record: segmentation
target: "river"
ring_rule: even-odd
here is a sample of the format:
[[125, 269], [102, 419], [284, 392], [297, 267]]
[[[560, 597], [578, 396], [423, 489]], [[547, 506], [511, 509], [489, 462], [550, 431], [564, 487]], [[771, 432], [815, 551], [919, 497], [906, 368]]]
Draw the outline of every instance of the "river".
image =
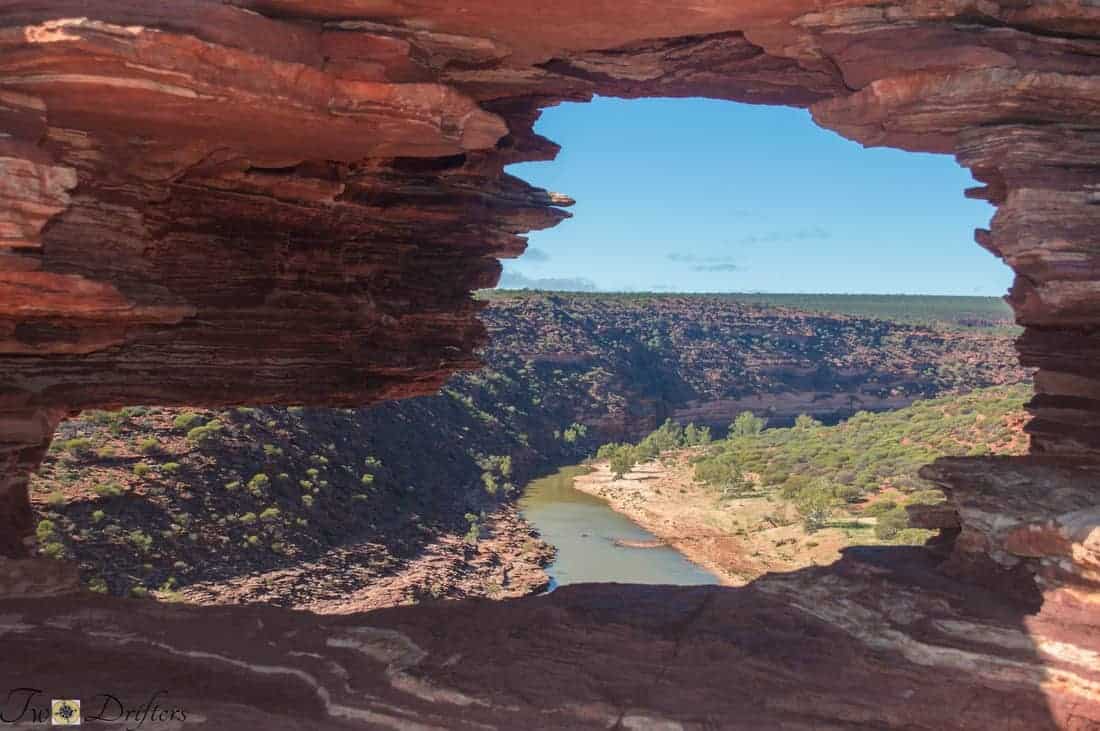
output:
[[539, 532], [544, 540], [557, 548], [557, 557], [547, 569], [551, 579], [551, 589], [566, 584], [589, 582], [690, 585], [717, 584], [718, 580], [713, 574], [692, 563], [672, 547], [638, 548], [617, 545], [615, 541], [645, 542], [656, 541], [656, 537], [613, 510], [604, 500], [573, 489], [573, 478], [587, 471], [584, 466], [573, 466], [529, 483], [519, 504], [524, 516]]

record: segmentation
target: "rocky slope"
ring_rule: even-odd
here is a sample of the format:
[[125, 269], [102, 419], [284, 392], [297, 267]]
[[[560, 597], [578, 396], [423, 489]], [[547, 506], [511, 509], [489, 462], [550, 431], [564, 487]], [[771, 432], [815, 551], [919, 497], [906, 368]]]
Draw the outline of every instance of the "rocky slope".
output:
[[[483, 316], [492, 338], [483, 353], [489, 367], [521, 381], [551, 384], [554, 405], [570, 404], [557, 424], [577, 421], [590, 427], [596, 439], [641, 438], [667, 418], [725, 429], [739, 412], [750, 409], [776, 425], [789, 424], [800, 413], [833, 422], [860, 410], [895, 409], [922, 397], [1020, 381], [1028, 376], [1012, 358], [1011, 339], [1005, 332], [983, 328], [958, 328], [947, 318], [955, 309], [926, 324], [761, 305], [721, 296], [574, 295], [497, 294]], [[545, 414], [546, 403], [534, 402], [530, 407]]]
[[[922, 325], [743, 304], [724, 297], [513, 295], [493, 297], [484, 315], [493, 339], [483, 353], [486, 369], [452, 378], [442, 394], [357, 410], [254, 408], [215, 410], [143, 407], [111, 412], [94, 411], [63, 423], [32, 489], [40, 550], [47, 556], [77, 560], [89, 585], [116, 594], [155, 592], [162, 597], [208, 602], [265, 602], [328, 611], [403, 603], [426, 597], [517, 596], [542, 588], [546, 580], [540, 566], [550, 555], [508, 506], [521, 484], [550, 468], [579, 461], [604, 442], [647, 434], [668, 416], [690, 418], [704, 412], [722, 435], [739, 408], [778, 403], [766, 412], [776, 423], [800, 411], [825, 416], [907, 403], [920, 396], [962, 391], [1027, 377], [1010, 359], [1010, 337], [983, 329]], [[465, 539], [475, 525], [480, 541]]]

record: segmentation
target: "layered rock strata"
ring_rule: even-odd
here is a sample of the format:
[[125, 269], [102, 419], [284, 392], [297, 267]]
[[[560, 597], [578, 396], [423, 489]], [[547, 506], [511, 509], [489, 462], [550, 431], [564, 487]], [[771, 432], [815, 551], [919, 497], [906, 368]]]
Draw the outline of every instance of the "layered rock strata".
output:
[[[112, 720], [123, 708], [138, 708], [154, 697], [159, 708], [188, 716], [177, 728], [354, 729], [711, 729], [998, 729], [1026, 731], [1100, 728], [1100, 667], [1094, 654], [1068, 644], [1057, 612], [1028, 615], [999, 598], [931, 572], [924, 551], [899, 549], [853, 551], [833, 567], [769, 576], [742, 588], [576, 585], [539, 597], [500, 602], [464, 600], [329, 617], [262, 607], [203, 607], [56, 596], [47, 603], [23, 600], [4, 602], [0, 623], [6, 652], [21, 658], [20, 683], [37, 692], [30, 705], [40, 707], [52, 697], [80, 697], [85, 714]], [[30, 690], [7, 699], [6, 718], [15, 718]], [[98, 674], [72, 658], [94, 658]]]
[[992, 225], [977, 238], [1018, 272], [1011, 299], [1027, 332], [1020, 344], [1024, 362], [1039, 369], [1033, 431], [1037, 452], [1095, 454], [1099, 395], [1089, 344], [1097, 316], [1094, 191], [1100, 10], [1081, 3], [907, 2], [658, 3], [640, 0], [616, 7], [570, 2], [546, 6], [306, 0], [195, 1], [154, 8], [136, 0], [101, 4], [12, 0], [0, 6], [0, 195], [0, 346], [3, 410], [68, 410], [129, 403], [361, 403], [433, 391], [454, 369], [473, 367], [482, 332], [469, 291], [496, 282], [497, 259], [522, 253], [525, 231], [559, 222], [568, 199], [530, 187], [502, 171], [507, 163], [551, 158], [557, 147], [531, 130], [539, 109], [562, 100], [584, 100], [597, 93], [626, 96], [697, 95], [748, 102], [809, 106], [817, 122], [862, 143], [955, 154], [987, 185], [971, 193], [1000, 206]]
[[[4, 0], [0, 5], [0, 418], [4, 475], [0, 484], [0, 551], [20, 556], [30, 532], [24, 482], [59, 414], [88, 407], [143, 403], [362, 403], [433, 391], [453, 370], [476, 366], [473, 350], [484, 336], [469, 291], [496, 282], [500, 258], [521, 253], [524, 232], [562, 220], [568, 199], [533, 188], [502, 172], [507, 163], [552, 158], [557, 148], [531, 129], [542, 106], [599, 95], [690, 96], [809, 107], [818, 123], [865, 144], [955, 154], [985, 185], [971, 192], [999, 206], [992, 224], [976, 238], [1018, 273], [1010, 298], [1025, 331], [1019, 346], [1024, 364], [1038, 369], [1031, 430], [1038, 467], [985, 463], [998, 492], [981, 489], [982, 510], [971, 509], [973, 468], [946, 470], [961, 525], [956, 565], [1005, 567], [1004, 556], [1042, 554], [1013, 575], [1024, 594], [1038, 571], [1046, 591], [1067, 572], [1048, 573], [1044, 559], [1091, 544], [1090, 511], [1100, 499], [1086, 481], [1069, 519], [1059, 498], [1016, 506], [1010, 493], [1058, 491], [1065, 471], [1099, 457], [1100, 385], [1095, 372], [1100, 296], [1097, 136], [1100, 124], [1100, 6], [1068, 0], [822, 1], [732, 2], [728, 0], [522, 3], [425, 0], [189, 0], [173, 3]], [[980, 512], [987, 523], [1037, 526], [1044, 539], [969, 523]], [[1077, 625], [1080, 657], [1095, 657], [1095, 638]], [[1057, 723], [1077, 724], [1068, 710]]]

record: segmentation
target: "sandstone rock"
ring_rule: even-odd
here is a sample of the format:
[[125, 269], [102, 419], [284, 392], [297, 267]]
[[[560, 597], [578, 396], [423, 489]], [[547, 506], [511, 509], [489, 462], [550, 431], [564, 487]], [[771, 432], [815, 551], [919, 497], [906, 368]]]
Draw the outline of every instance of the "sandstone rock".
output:
[[[928, 729], [1087, 729], [1100, 727], [1100, 677], [1095, 614], [1091, 634], [1068, 639], [1055, 606], [1031, 616], [985, 592], [942, 578], [919, 549], [852, 550], [838, 565], [767, 577], [743, 588], [576, 585], [539, 597], [505, 601], [451, 601], [332, 617], [261, 607], [200, 607], [100, 598], [57, 598], [48, 602], [0, 601], [0, 622], [7, 658], [21, 658], [14, 676], [22, 686], [41, 689], [43, 697], [81, 697], [85, 713], [98, 713], [107, 692], [135, 707], [160, 690], [159, 706], [187, 711], [186, 728], [231, 728], [261, 724], [265, 729], [346, 728], [704, 729], [823, 728]], [[107, 672], [88, 672], [89, 657]]]
[[[30, 527], [24, 480], [47, 442], [23, 437], [28, 423], [50, 425], [68, 410], [133, 403], [194, 404], [267, 403], [359, 404], [434, 391], [453, 370], [476, 366], [473, 350], [485, 336], [469, 291], [498, 281], [499, 259], [524, 251], [523, 232], [560, 221], [567, 199], [534, 189], [502, 172], [506, 163], [551, 157], [557, 148], [532, 132], [541, 106], [597, 95], [704, 95], [721, 99], [809, 106], [818, 122], [861, 143], [956, 154], [985, 186], [971, 193], [999, 206], [990, 228], [976, 237], [1018, 273], [1009, 299], [1026, 331], [1019, 344], [1024, 363], [1039, 369], [1033, 451], [1069, 460], [1100, 460], [1094, 334], [1100, 322], [1097, 131], [1100, 123], [1100, 8], [1081, 2], [793, 0], [764, 3], [725, 0], [522, 3], [420, 0], [189, 0], [169, 4], [124, 0], [7, 0], [0, 9], [0, 413], [14, 431], [0, 440], [0, 554], [19, 555]], [[954, 463], [934, 473], [951, 488], [962, 526], [951, 565], [978, 578], [997, 573], [1017, 585], [1038, 574], [1052, 606], [1094, 606], [1091, 573], [1090, 463], [1035, 460]], [[1006, 696], [1001, 688], [1036, 682], [1041, 672], [1016, 660], [992, 665], [998, 689], [971, 689], [978, 665], [955, 666], [920, 705], [937, 726], [1041, 728], [1035, 692]], [[596, 724], [653, 725], [669, 717], [658, 674], [643, 713], [630, 695], [590, 694], [562, 714], [589, 713]], [[831, 684], [804, 696], [831, 724], [900, 725], [903, 720], [837, 700], [854, 689], [832, 672]], [[306, 672], [275, 670], [313, 698], [314, 708], [365, 723], [393, 723], [382, 711], [353, 707]], [[1049, 677], [1065, 694], [1051, 701], [1055, 725], [1086, 728], [1097, 716], [1073, 694], [1091, 682], [1056, 672]], [[255, 645], [255, 658], [222, 663], [229, 668], [285, 668], [285, 659]], [[892, 685], [875, 664], [860, 676], [900, 694], [912, 690], [911, 677]], [[120, 665], [144, 619], [115, 636]], [[940, 654], [909, 648], [926, 681]], [[796, 700], [786, 693], [765, 693], [775, 714]], [[766, 664], [807, 662], [789, 643], [792, 654], [768, 657]], [[979, 716], [990, 704], [1004, 713], [995, 721]], [[289, 723], [270, 707], [271, 729]], [[1012, 656], [1015, 638], [997, 650]], [[39, 635], [59, 643], [62, 630]], [[965, 717], [936, 715], [961, 707]]]

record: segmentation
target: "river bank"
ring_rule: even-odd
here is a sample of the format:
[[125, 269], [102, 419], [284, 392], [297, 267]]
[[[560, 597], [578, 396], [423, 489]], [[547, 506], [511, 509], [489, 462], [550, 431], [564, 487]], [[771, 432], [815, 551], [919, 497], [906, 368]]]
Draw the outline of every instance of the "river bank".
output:
[[719, 500], [714, 490], [694, 481], [690, 459], [699, 451], [690, 449], [664, 455], [661, 460], [638, 465], [621, 479], [614, 479], [606, 462], [593, 463], [591, 472], [576, 478], [573, 485], [576, 490], [602, 499], [611, 507], [659, 538], [694, 563], [713, 573], [724, 585], [741, 586], [768, 572], [785, 571], [834, 562], [850, 541], [844, 528], [832, 527], [808, 534], [797, 521], [790, 506], [766, 496]]
[[534, 481], [527, 486], [519, 503], [523, 516], [556, 551], [555, 560], [545, 568], [551, 579], [550, 588], [576, 583], [605, 582], [665, 585], [699, 585], [720, 583], [717, 576], [692, 562], [662, 540], [611, 507], [606, 501], [575, 489], [574, 480], [590, 471], [586, 465], [575, 465]]

